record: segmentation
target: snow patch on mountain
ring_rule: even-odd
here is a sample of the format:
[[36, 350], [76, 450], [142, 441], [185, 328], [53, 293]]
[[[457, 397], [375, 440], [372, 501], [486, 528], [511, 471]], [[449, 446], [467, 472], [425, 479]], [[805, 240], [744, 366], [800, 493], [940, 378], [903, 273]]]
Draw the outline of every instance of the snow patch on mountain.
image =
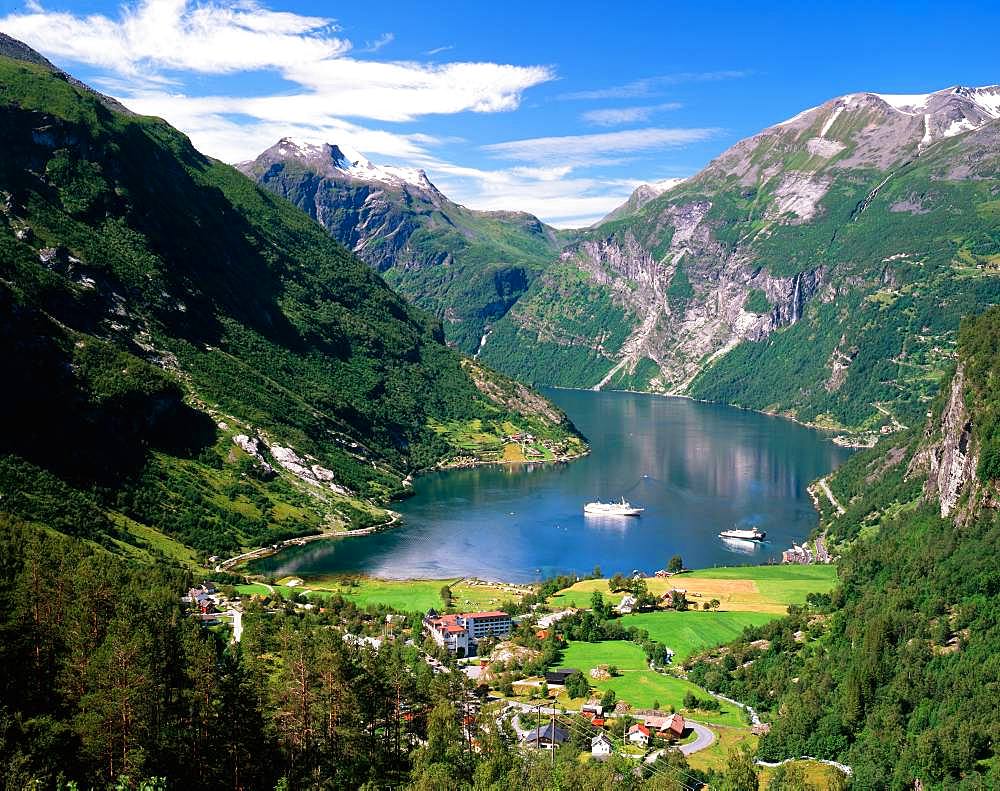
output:
[[897, 110], [905, 112], [909, 110], [909, 114], [916, 114], [925, 108], [930, 98], [935, 95], [934, 93], [920, 94], [883, 94], [875, 93], [874, 95], [878, 97]]
[[839, 116], [844, 110], [844, 106], [838, 106], [824, 124], [819, 135], [820, 138], [825, 138], [827, 133]]

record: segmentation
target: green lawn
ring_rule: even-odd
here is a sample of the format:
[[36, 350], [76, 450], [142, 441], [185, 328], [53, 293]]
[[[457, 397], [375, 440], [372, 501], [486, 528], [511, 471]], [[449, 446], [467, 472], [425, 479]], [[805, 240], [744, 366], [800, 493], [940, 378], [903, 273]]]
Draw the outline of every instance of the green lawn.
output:
[[628, 641], [604, 641], [595, 643], [581, 642], [571, 642], [563, 652], [560, 667], [569, 667], [578, 669], [585, 674], [591, 669], [599, 665], [615, 665], [621, 670], [644, 670], [648, 667], [645, 655], [640, 646]]
[[[663, 710], [670, 706], [697, 720], [726, 725], [739, 726], [744, 722], [741, 710], [729, 704], [724, 704], [720, 712], [683, 711], [683, 699], [686, 693], [690, 692], [702, 698], [707, 696], [706, 691], [686, 680], [649, 670], [644, 653], [638, 645], [627, 641], [605, 641], [597, 643], [572, 642], [564, 651], [558, 667], [571, 667], [580, 670], [598, 691], [613, 689], [618, 697], [636, 708], [651, 708], [656, 701]], [[622, 675], [608, 680], [595, 681], [589, 677], [589, 670], [601, 664], [617, 666]]]
[[306, 579], [301, 588], [313, 591], [318, 595], [328, 595], [332, 592], [338, 592], [362, 608], [370, 604], [383, 604], [400, 611], [411, 612], [425, 612], [430, 609], [442, 610], [442, 601], [440, 591], [442, 586], [455, 580], [382, 580], [365, 578], [357, 580], [357, 586], [333, 584], [329, 581], [318, 582]]
[[626, 627], [632, 626], [646, 630], [652, 639], [665, 644], [675, 652], [675, 662], [682, 662], [697, 651], [729, 642], [741, 634], [745, 626], [760, 625], [774, 619], [775, 615], [767, 613], [745, 612], [661, 611], [624, 616], [620, 623]]

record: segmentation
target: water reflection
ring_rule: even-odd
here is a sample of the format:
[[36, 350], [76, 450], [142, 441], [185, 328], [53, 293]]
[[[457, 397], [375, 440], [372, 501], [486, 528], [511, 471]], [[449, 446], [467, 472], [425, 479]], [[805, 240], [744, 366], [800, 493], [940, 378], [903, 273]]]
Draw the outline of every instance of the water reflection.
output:
[[[417, 495], [399, 506], [405, 517], [405, 527], [377, 536], [306, 545], [260, 563], [262, 567], [284, 573], [351, 571], [398, 577], [448, 577], [470, 575], [521, 582], [559, 572], [586, 572], [599, 563], [606, 572], [636, 568], [651, 572], [666, 565], [671, 554], [679, 554], [692, 566], [769, 560], [810, 531], [816, 518], [805, 490], [808, 482], [838, 466], [849, 454], [817, 433], [787, 421], [722, 406], [636, 394], [551, 391], [550, 396], [563, 407], [592, 443], [592, 455], [569, 465], [510, 465], [431, 474], [417, 479]], [[596, 499], [613, 500], [623, 497], [646, 509], [640, 518], [584, 518], [582, 504]], [[754, 526], [768, 533], [768, 543], [744, 547], [719, 540], [720, 530]]]

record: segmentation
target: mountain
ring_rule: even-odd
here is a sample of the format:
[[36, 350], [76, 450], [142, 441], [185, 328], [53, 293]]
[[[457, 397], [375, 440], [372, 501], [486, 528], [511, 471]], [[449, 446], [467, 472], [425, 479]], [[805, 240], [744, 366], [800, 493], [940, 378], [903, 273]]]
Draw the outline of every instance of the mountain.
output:
[[448, 199], [433, 185], [422, 170], [375, 165], [358, 153], [339, 145], [317, 145], [284, 138], [253, 160], [237, 167], [267, 189], [299, 206], [329, 231], [331, 235], [378, 271], [394, 289], [442, 320], [447, 340], [469, 355], [477, 351], [492, 322], [502, 317], [559, 251], [566, 234], [550, 228], [528, 213], [473, 211]]
[[953, 370], [923, 420], [912, 428], [881, 440], [877, 447], [857, 453], [829, 479], [829, 490], [845, 510], [841, 514], [820, 491], [821, 533], [839, 555], [840, 586], [831, 599], [812, 597], [805, 608], [791, 608], [791, 617], [691, 663], [689, 678], [754, 706], [772, 727], [760, 744], [760, 757], [769, 762], [803, 754], [840, 761], [853, 768], [852, 787], [871, 789], [910, 788], [939, 789], [996, 788], [1000, 783], [996, 734], [1000, 732], [1000, 712], [995, 703], [1000, 686], [1000, 623], [995, 616], [1000, 602], [1000, 576], [996, 564], [1000, 540], [1000, 307], [962, 323]]
[[0, 494], [5, 512], [130, 554], [192, 560], [192, 547], [203, 555], [227, 553], [294, 535], [383, 522], [389, 500], [405, 493], [410, 472], [455, 460], [500, 459], [507, 434], [526, 431], [538, 436], [548, 456], [581, 452], [583, 443], [561, 412], [538, 395], [447, 348], [439, 323], [392, 292], [370, 268], [333, 240], [306, 215], [230, 167], [196, 152], [186, 137], [159, 119], [137, 116], [73, 80], [27, 48], [5, 38], [0, 63], [0, 145], [0, 321], [5, 380], [0, 438]]
[[615, 209], [599, 221], [598, 225], [636, 212], [648, 203], [670, 189], [682, 183], [686, 179], [680, 178], [672, 178], [639, 185], [632, 193], [626, 202]]
[[495, 326], [479, 358], [525, 381], [575, 387], [622, 388], [683, 394], [789, 415], [805, 422], [863, 435], [869, 443], [878, 432], [920, 419], [952, 360], [959, 317], [982, 310], [1000, 298], [1000, 174], [1000, 87], [954, 88], [915, 97], [858, 93], [834, 99], [737, 143], [696, 175], [640, 206], [583, 232]]

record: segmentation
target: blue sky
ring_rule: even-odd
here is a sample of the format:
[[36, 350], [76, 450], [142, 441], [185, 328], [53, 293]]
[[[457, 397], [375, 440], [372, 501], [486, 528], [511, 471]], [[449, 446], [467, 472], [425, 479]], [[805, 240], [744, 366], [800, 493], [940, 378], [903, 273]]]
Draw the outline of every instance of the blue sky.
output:
[[189, 134], [201, 150], [228, 161], [247, 160], [285, 134], [313, 141], [347, 144], [377, 162], [421, 166], [446, 194], [474, 208], [524, 209], [560, 226], [586, 225], [620, 203], [638, 183], [691, 175], [735, 141], [835, 96], [853, 92], [922, 93], [957, 84], [982, 85], [1000, 82], [995, 33], [1000, 27], [1000, 3], [682, 3], [410, 2], [328, 3], [294, 0], [227, 3], [178, 0], [51, 0], [0, 2], [0, 29], [29, 43], [62, 67], [145, 113], [160, 115]]

